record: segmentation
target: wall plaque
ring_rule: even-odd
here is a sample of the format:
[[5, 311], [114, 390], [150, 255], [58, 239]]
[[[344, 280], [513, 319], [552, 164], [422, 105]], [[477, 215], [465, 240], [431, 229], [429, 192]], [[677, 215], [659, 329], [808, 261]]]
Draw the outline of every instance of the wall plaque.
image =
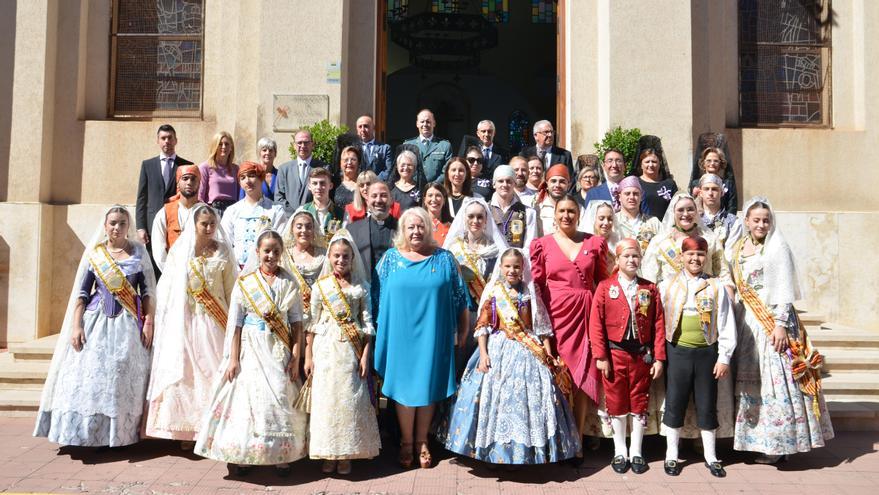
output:
[[278, 132], [292, 132], [304, 126], [309, 126], [329, 118], [329, 95], [279, 95], [275, 94], [273, 98], [273, 131]]

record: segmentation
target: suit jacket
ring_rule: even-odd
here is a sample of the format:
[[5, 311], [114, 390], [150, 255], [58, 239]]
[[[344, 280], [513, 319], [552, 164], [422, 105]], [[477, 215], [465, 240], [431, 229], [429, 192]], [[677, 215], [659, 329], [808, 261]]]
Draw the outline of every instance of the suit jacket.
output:
[[[565, 149], [553, 145], [550, 149], [551, 155], [549, 165], [560, 163], [564, 164], [568, 169], [572, 184], [576, 179], [576, 175], [574, 171], [571, 152]], [[538, 156], [537, 150], [536, 146], [530, 146], [525, 148], [520, 152], [520, 156], [525, 157], [534, 156]], [[549, 169], [546, 165], [545, 169]]]
[[394, 158], [390, 144], [381, 143], [377, 141], [373, 141], [371, 153], [367, 154], [367, 147], [365, 143], [362, 146], [364, 162], [361, 166], [361, 171], [368, 170], [372, 170], [381, 180], [386, 181], [389, 174], [393, 166]]
[[[371, 242], [369, 221], [370, 223], [372, 217], [367, 217], [350, 224], [346, 227], [357, 247], [370, 278], [375, 268], [372, 263], [373, 249]], [[397, 225], [397, 219], [390, 215], [385, 219], [385, 225], [396, 231]], [[393, 247], [391, 239], [391, 244], [388, 248]]]
[[[595, 291], [589, 319], [589, 336], [592, 353], [595, 359], [607, 359], [609, 354], [608, 341], [621, 342], [627, 329], [631, 312], [623, 289], [619, 283], [617, 275], [614, 274], [599, 283]], [[641, 345], [652, 346], [655, 359], [663, 362], [666, 358], [664, 313], [659, 291], [654, 284], [638, 276], [638, 294], [646, 293], [646, 312], [642, 313], [639, 309], [640, 301], [636, 301], [636, 321]], [[611, 297], [611, 287], [615, 288], [616, 297]]]
[[509, 163], [509, 151], [501, 147], [494, 143], [492, 147], [492, 152], [488, 162], [484, 166], [482, 173], [482, 176], [489, 179], [493, 179], [493, 175], [494, 171], [497, 166]]
[[594, 187], [587, 192], [587, 195], [584, 201], [586, 207], [588, 207], [588, 204], [593, 201], [605, 201], [609, 202], [613, 205], [613, 199], [610, 192], [607, 182], [604, 182]]
[[435, 182], [442, 179], [443, 168], [452, 155], [450, 142], [446, 140], [440, 140], [434, 135], [426, 146], [423, 145], [420, 136], [404, 141], [404, 144], [409, 144], [416, 145], [421, 152], [424, 171], [428, 182]]
[[156, 214], [170, 197], [176, 194], [177, 190], [175, 177], [177, 167], [193, 163], [177, 155], [173, 168], [170, 172], [170, 181], [166, 188], [161, 171], [161, 163], [159, 155], [142, 162], [137, 190], [135, 215], [136, 229], [144, 229], [150, 231]]
[[[275, 186], [274, 203], [282, 206], [287, 213], [291, 214], [297, 210], [301, 205], [312, 201], [312, 197], [307, 188], [307, 177], [300, 177], [299, 173], [298, 160], [291, 160], [277, 167], [277, 176], [275, 179]], [[313, 157], [309, 166], [313, 168], [320, 167], [326, 168], [328, 164]]]

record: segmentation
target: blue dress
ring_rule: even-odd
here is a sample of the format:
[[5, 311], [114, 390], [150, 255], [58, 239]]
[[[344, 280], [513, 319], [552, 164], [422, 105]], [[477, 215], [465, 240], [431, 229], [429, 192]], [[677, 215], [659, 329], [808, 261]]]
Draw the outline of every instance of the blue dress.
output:
[[374, 368], [383, 379], [382, 393], [396, 402], [409, 407], [420, 407], [445, 399], [455, 393], [456, 385], [454, 347], [458, 316], [468, 305], [467, 290], [452, 254], [438, 247], [432, 255], [416, 263], [403, 257], [396, 248], [387, 251], [377, 266], [378, 286], [373, 288], [379, 298]]
[[[503, 323], [494, 311], [494, 297], [483, 304], [477, 324], [476, 334], [489, 333], [487, 349], [492, 364], [486, 374], [478, 370], [480, 351], [476, 350], [470, 359], [447, 417], [440, 422], [436, 430], [438, 440], [450, 451], [485, 462], [499, 464], [540, 464], [560, 461], [574, 457], [580, 448], [580, 438], [570, 405], [557, 385], [549, 368], [521, 343], [511, 338], [502, 330]], [[523, 298], [519, 311], [526, 325], [531, 323], [529, 298]], [[543, 337], [550, 334], [538, 335], [527, 329], [528, 337], [536, 343]]]

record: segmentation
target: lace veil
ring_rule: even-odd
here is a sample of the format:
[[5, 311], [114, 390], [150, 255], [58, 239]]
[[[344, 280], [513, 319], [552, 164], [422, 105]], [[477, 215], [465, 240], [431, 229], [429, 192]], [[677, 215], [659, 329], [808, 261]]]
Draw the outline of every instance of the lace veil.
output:
[[532, 332], [538, 335], [549, 335], [553, 334], [551, 321], [542, 299], [536, 286], [533, 281], [531, 270], [531, 265], [528, 254], [517, 248], [505, 248], [499, 252], [498, 259], [487, 283], [482, 295], [478, 306], [480, 310], [487, 301], [492, 297], [496, 284], [501, 284], [505, 283], [502, 277], [502, 264], [501, 259], [506, 252], [511, 251], [517, 251], [522, 255], [523, 263], [523, 275], [522, 279], [523, 293], [527, 292], [530, 299], [532, 314]]

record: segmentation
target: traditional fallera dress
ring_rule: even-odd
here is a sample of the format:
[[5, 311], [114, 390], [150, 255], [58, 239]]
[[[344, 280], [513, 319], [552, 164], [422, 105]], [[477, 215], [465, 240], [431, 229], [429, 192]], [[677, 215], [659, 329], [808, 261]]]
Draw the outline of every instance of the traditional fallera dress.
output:
[[[325, 264], [322, 274], [311, 289], [311, 323], [308, 331], [314, 334], [312, 349], [313, 361], [311, 411], [309, 431], [309, 457], [322, 459], [354, 459], [377, 457], [381, 445], [376, 416], [376, 400], [372, 377], [360, 378], [360, 362], [365, 346], [374, 335], [369, 287], [365, 282], [365, 273], [357, 255], [358, 269], [350, 287], [342, 288], [333, 274], [329, 263]], [[354, 245], [346, 231], [340, 231], [335, 238], [346, 238]]]
[[301, 320], [301, 299], [296, 281], [288, 272], [280, 268], [274, 280], [270, 285], [258, 269], [240, 276], [232, 293], [223, 361], [220, 368], [223, 373], [228, 365], [235, 327], [241, 326], [240, 371], [232, 381], [218, 380], [213, 399], [203, 418], [194, 451], [198, 455], [225, 462], [247, 465], [281, 464], [294, 461], [306, 456], [307, 416], [292, 406], [298, 395], [300, 384], [292, 381], [285, 369], [291, 357], [292, 337], [291, 325]]
[[286, 213], [281, 205], [275, 205], [267, 197], [262, 197], [258, 202], [251, 204], [248, 199], [242, 199], [228, 207], [223, 215], [221, 223], [224, 230], [233, 246], [236, 259], [242, 268], [247, 262], [250, 256], [254, 256], [256, 240], [260, 233], [268, 229], [280, 230], [286, 221]]
[[223, 372], [220, 367], [227, 324], [229, 303], [238, 273], [236, 260], [220, 229], [216, 229], [216, 252], [209, 257], [194, 256], [195, 231], [194, 220], [200, 214], [197, 208], [190, 224], [169, 254], [165, 272], [157, 287], [156, 332], [154, 340], [153, 362], [148, 396], [146, 435], [154, 437], [190, 441], [194, 440], [213, 395], [215, 381]]
[[419, 261], [409, 261], [395, 248], [391, 248], [385, 254], [377, 267], [378, 282], [379, 310], [375, 350], [375, 370], [383, 379], [382, 394], [403, 405], [411, 407], [425, 406], [450, 397], [456, 390], [454, 347], [459, 314], [468, 304], [467, 290], [452, 253], [438, 248], [428, 257]]
[[[833, 438], [834, 433], [823, 395], [820, 391], [820, 366], [823, 359], [814, 348], [793, 306], [793, 301], [799, 299], [798, 281], [792, 253], [775, 229], [775, 219], [773, 213], [772, 226], [761, 250], [748, 257], [741, 252], [748, 235], [736, 241], [732, 251], [733, 274], [737, 288], [736, 301], [736, 319], [739, 324], [738, 343], [735, 354], [737, 367], [735, 384], [737, 404], [734, 443], [734, 449], [758, 452], [768, 455], [781, 455], [807, 451], [824, 446], [826, 440]], [[777, 325], [787, 329], [790, 348], [782, 353], [775, 352], [768, 335]]]
[[572, 373], [574, 385], [574, 396], [572, 405], [578, 428], [582, 435], [600, 436], [601, 428], [594, 412], [600, 400], [600, 379], [589, 349], [588, 317], [595, 288], [598, 282], [607, 276], [607, 243], [602, 237], [587, 234], [573, 260], [567, 258], [552, 234], [533, 240], [530, 252], [533, 278], [550, 316], [560, 359], [566, 364]]
[[[142, 323], [141, 298], [154, 297], [155, 285], [151, 263], [144, 246], [129, 240], [135, 246], [129, 258], [117, 261], [112, 258], [104, 243], [90, 243], [80, 264], [69, 306], [43, 391], [34, 434], [63, 445], [118, 447], [138, 442], [150, 366], [150, 351], [142, 344]], [[82, 299], [86, 306], [81, 320], [86, 341], [81, 351], [75, 351], [70, 343], [73, 326], [73, 308], [77, 299]]]
[[[491, 365], [487, 373], [477, 370], [481, 351], [477, 349], [470, 359], [456, 396], [449, 409], [449, 417], [438, 429], [438, 437], [450, 451], [486, 462], [505, 464], [535, 464], [555, 462], [574, 457], [580, 449], [580, 435], [565, 393], [570, 394], [572, 383], [569, 372], [545, 351], [540, 339], [552, 336], [550, 323], [542, 302], [528, 287], [527, 281], [520, 284], [525, 290], [516, 297], [511, 297], [509, 288], [495, 275], [483, 298], [476, 327], [476, 335], [488, 335], [488, 349]], [[543, 315], [533, 319], [532, 314]]]

